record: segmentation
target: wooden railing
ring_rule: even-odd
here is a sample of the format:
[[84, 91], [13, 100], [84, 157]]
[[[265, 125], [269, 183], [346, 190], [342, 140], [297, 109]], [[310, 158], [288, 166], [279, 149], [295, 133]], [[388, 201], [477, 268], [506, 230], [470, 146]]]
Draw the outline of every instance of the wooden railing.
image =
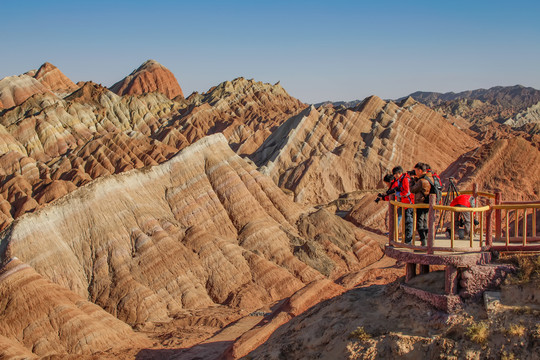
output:
[[540, 208], [540, 201], [528, 202], [499, 202], [492, 206], [495, 213], [496, 224], [493, 249], [498, 250], [540, 250], [540, 235], [537, 228], [537, 215]]
[[[393, 246], [430, 252], [437, 251], [477, 251], [490, 249], [512, 251], [540, 251], [540, 233], [537, 229], [537, 218], [540, 201], [526, 202], [502, 202], [502, 193], [491, 193], [478, 191], [475, 185], [472, 191], [463, 191], [459, 194], [470, 194], [474, 196], [477, 204], [486, 204], [475, 208], [443, 206], [435, 204], [435, 196], [431, 195], [429, 204], [406, 204], [392, 200], [389, 203], [389, 244]], [[456, 213], [462, 213], [470, 211], [470, 231], [468, 235], [468, 246], [463, 246], [462, 241], [457, 247], [455, 232]], [[428, 233], [426, 246], [417, 245], [416, 235], [417, 209], [428, 209]], [[405, 211], [408, 207], [413, 209], [413, 238], [411, 244], [405, 244]], [[445, 214], [449, 214], [450, 240], [442, 236], [444, 226], [437, 228], [434, 223], [444, 214], [443, 224], [446, 218]], [[401, 227], [398, 224], [398, 214], [400, 208], [402, 215]], [[440, 246], [441, 242], [448, 241], [448, 246]], [[478, 219], [478, 226], [474, 224], [474, 219]]]

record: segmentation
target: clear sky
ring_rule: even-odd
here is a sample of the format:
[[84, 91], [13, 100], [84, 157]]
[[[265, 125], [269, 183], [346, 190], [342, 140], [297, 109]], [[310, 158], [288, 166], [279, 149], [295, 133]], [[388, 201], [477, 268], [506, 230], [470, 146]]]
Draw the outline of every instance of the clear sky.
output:
[[147, 59], [157, 60], [175, 74], [186, 96], [195, 91], [203, 92], [223, 81], [241, 76], [269, 83], [280, 82], [290, 94], [307, 103], [361, 99], [373, 94], [386, 98], [397, 98], [418, 90], [444, 92], [520, 84], [540, 89], [540, 0], [486, 1], [401, 0], [397, 1], [279, 1], [192, 1], [155, 0], [151, 1], [48, 1], [0, 0], [0, 78], [36, 69], [45, 61], [51, 62], [74, 81], [91, 80], [109, 86], [127, 75]]

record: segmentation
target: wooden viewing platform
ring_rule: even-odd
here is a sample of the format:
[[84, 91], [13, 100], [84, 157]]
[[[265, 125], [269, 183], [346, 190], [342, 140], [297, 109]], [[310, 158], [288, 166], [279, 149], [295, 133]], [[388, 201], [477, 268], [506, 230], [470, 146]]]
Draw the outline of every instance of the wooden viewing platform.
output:
[[[460, 194], [471, 194], [476, 199], [476, 203], [485, 205], [472, 208], [437, 205], [434, 194], [430, 195], [430, 204], [404, 204], [393, 200], [389, 201], [389, 240], [385, 250], [386, 255], [406, 263], [406, 283], [419, 274], [426, 274], [430, 272], [430, 266], [436, 265], [445, 267], [445, 295], [435, 294], [405, 286], [405, 290], [431, 303], [435, 306], [446, 311], [451, 311], [462, 302], [459, 294], [473, 296], [480, 294], [495, 283], [500, 282], [508, 272], [514, 271], [510, 265], [491, 264], [494, 252], [518, 251], [523, 252], [540, 252], [540, 222], [539, 218], [540, 201], [524, 202], [503, 202], [501, 193], [492, 194], [485, 192], [478, 192], [475, 184], [472, 191], [465, 191]], [[404, 244], [405, 225], [403, 220], [398, 226], [398, 208], [403, 213], [406, 208], [412, 208], [414, 212], [414, 228], [412, 244]], [[416, 213], [419, 208], [428, 209], [428, 233], [426, 246], [421, 246], [416, 231]], [[463, 239], [459, 239], [455, 233], [455, 221], [459, 212], [471, 212], [471, 232]], [[447, 227], [451, 229], [449, 238], [445, 231]], [[474, 225], [474, 219], [478, 221], [478, 225]]]

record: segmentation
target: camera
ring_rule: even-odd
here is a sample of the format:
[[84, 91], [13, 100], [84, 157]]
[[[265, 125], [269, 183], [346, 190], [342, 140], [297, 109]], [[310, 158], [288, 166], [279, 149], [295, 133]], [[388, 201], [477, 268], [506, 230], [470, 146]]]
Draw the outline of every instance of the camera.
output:
[[416, 176], [416, 174], [415, 170], [410, 170], [412, 171], [407, 171], [406, 173], [411, 176]]

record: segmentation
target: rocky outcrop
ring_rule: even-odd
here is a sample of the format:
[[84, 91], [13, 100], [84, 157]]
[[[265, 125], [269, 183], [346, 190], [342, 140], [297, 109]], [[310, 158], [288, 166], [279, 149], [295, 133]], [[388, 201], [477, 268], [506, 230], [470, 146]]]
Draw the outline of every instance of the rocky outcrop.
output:
[[117, 132], [99, 136], [76, 148], [65, 155], [44, 163], [23, 155], [16, 151], [12, 151], [0, 156], [0, 163], [2, 167], [0, 174], [0, 194], [2, 201], [0, 209], [0, 223], [2, 228], [6, 227], [13, 219], [27, 212], [33, 211], [61, 197], [98, 177], [153, 165], [164, 162], [176, 153], [176, 149], [172, 148], [160, 143], [153, 143], [149, 138], [132, 136], [124, 132]]
[[526, 125], [530, 124], [530, 129], [534, 129], [534, 134], [540, 134], [540, 102], [535, 104], [523, 111], [518, 114], [514, 117], [504, 122], [504, 124], [515, 128], [521, 129], [525, 129]]
[[135, 342], [140, 346], [149, 343], [143, 336], [134, 333], [131, 328], [92, 303], [63, 287], [53, 283], [37, 273], [28, 265], [14, 258], [0, 269], [0, 354], [6, 357], [34, 358], [36, 355], [41, 357], [56, 354], [90, 354], [106, 350], [132, 346]]
[[490, 290], [495, 290], [499, 289], [508, 275], [516, 272], [515, 266], [507, 264], [489, 264], [484, 266], [478, 265], [461, 269], [460, 290], [460, 296], [464, 298], [472, 298], [478, 301], [481, 299], [485, 291]]
[[248, 155], [255, 151], [274, 130], [289, 118], [305, 107], [303, 103], [289, 95], [279, 83], [274, 85], [238, 78], [231, 81], [227, 81], [222, 83], [203, 94], [193, 94], [187, 99], [188, 104], [192, 104], [184, 115], [174, 123], [164, 128], [158, 138], [169, 145], [175, 146], [193, 142], [205, 136], [219, 132], [223, 133], [228, 140], [231, 148], [241, 155]]
[[79, 87], [74, 83], [66, 76], [55, 66], [47, 62], [39, 68], [34, 76], [34, 78], [54, 93], [55, 93], [61, 96], [68, 94], [76, 90]]
[[450, 124], [441, 115], [409, 98], [399, 105], [373, 96], [354, 109], [336, 110], [332, 107], [318, 108], [310, 107], [298, 115], [290, 119], [274, 132], [252, 156], [262, 172], [270, 176], [279, 186], [294, 192], [295, 200], [302, 203], [325, 203], [336, 198], [342, 193], [358, 190], [376, 188], [381, 182], [382, 177], [396, 165], [401, 165], [406, 169], [411, 169], [415, 163], [420, 161], [428, 163], [437, 170], [446, 168], [455, 158], [476, 145], [477, 141]]
[[346, 216], [345, 219], [352, 222], [352, 223], [365, 229], [371, 231], [382, 234], [386, 234], [388, 231], [388, 202], [381, 201], [375, 204], [376, 194], [372, 193], [364, 193], [356, 202]]
[[540, 193], [540, 150], [532, 145], [529, 141], [519, 137], [513, 138], [496, 140], [483, 145], [476, 149], [466, 153], [460, 157], [441, 174], [442, 179], [452, 176], [457, 180], [459, 189], [472, 189], [472, 183], [476, 182], [480, 189], [487, 191], [502, 191], [503, 199], [516, 201], [523, 200], [537, 200]]
[[45, 94], [50, 93], [49, 89], [36, 80], [32, 77], [27, 75], [19, 75], [17, 76], [10, 76], [0, 80], [0, 103], [2, 107], [8, 109], [21, 104], [30, 97], [36, 94]]
[[167, 320], [181, 309], [206, 307], [218, 304], [251, 309], [288, 296], [313, 281], [326, 278], [336, 279], [349, 271], [359, 270], [380, 258], [382, 254], [380, 244], [367, 234], [345, 221], [323, 210], [309, 212], [293, 202], [274, 184], [231, 150], [223, 135], [219, 134], [202, 139], [161, 165], [98, 179], [74, 191], [41, 210], [21, 217], [1, 234], [0, 248], [4, 258], [16, 256], [31, 266], [41, 275], [102, 307], [116, 317], [132, 325], [146, 322]]
[[110, 87], [111, 91], [119, 95], [132, 95], [145, 94], [153, 92], [158, 92], [165, 95], [167, 98], [172, 99], [179, 96], [182, 97], [184, 96], [181, 88], [173, 74], [166, 68], [154, 60], [148, 60], [135, 70], [128, 76]]

